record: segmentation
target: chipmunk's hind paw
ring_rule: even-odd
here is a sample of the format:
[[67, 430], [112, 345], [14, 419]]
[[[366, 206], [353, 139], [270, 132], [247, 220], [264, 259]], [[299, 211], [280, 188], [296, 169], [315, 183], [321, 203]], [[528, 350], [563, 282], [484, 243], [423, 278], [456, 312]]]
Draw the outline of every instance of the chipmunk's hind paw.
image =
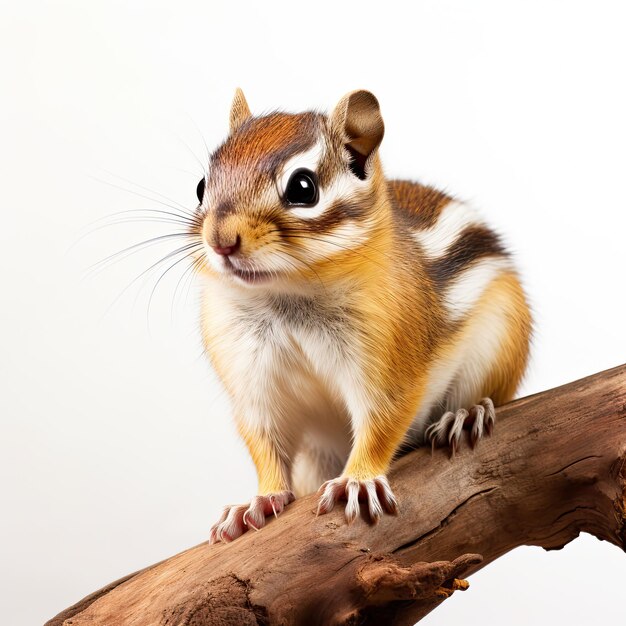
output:
[[473, 448], [481, 438], [492, 433], [495, 421], [495, 409], [491, 398], [484, 398], [468, 410], [461, 408], [454, 412], [450, 411], [444, 413], [440, 419], [429, 426], [426, 430], [424, 436], [426, 442], [430, 443], [432, 449], [449, 445], [451, 452], [451, 456], [454, 456], [459, 447], [461, 436], [464, 428], [470, 431], [470, 441]]
[[278, 516], [288, 504], [294, 501], [295, 497], [291, 491], [283, 491], [264, 495], [259, 495], [253, 498], [250, 504], [226, 506], [219, 520], [210, 530], [209, 543], [229, 542], [237, 538], [249, 529], [260, 530], [266, 523], [266, 517], [271, 515]]
[[360, 512], [360, 502], [367, 502], [366, 508], [371, 523], [377, 523], [384, 512], [395, 515], [399, 511], [396, 499], [385, 476], [381, 475], [370, 479], [359, 480], [348, 476], [343, 476], [325, 482], [318, 491], [319, 499], [317, 514], [324, 514], [332, 510], [336, 502], [340, 500], [347, 500], [345, 515], [348, 524], [352, 523]]

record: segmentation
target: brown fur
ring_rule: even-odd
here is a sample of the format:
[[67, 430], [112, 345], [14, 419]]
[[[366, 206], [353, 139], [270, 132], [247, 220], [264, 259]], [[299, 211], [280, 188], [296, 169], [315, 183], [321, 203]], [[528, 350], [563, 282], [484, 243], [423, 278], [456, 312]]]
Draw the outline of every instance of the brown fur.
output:
[[[347, 95], [331, 115], [274, 113], [260, 118], [249, 117], [240, 96], [236, 96], [231, 117], [232, 135], [212, 154], [201, 213], [202, 235], [209, 246], [242, 240], [237, 262], [264, 271], [272, 259], [282, 261], [265, 288], [250, 288], [235, 283], [209, 264], [204, 268], [214, 287], [206, 291], [203, 307], [203, 336], [210, 358], [234, 401], [238, 426], [258, 469], [261, 494], [292, 488], [292, 463], [303, 443], [303, 429], [337, 421], [337, 434], [350, 425], [353, 441], [342, 475], [364, 481], [385, 473], [432, 388], [444, 380], [434, 379], [438, 366], [445, 376], [447, 363], [463, 372], [461, 359], [481, 348], [481, 333], [502, 332], [497, 354], [488, 354], [489, 362], [479, 363], [482, 378], [470, 381], [457, 392], [473, 403], [488, 395], [498, 404], [511, 398], [525, 369], [532, 320], [515, 270], [502, 271], [486, 286], [467, 315], [453, 320], [448, 309], [449, 287], [468, 270], [489, 259], [509, 263], [508, 254], [496, 233], [478, 222], [464, 226], [442, 256], [432, 258], [413, 235], [435, 227], [452, 198], [436, 189], [407, 181], [387, 181], [376, 150], [385, 131], [376, 99], [365, 91]], [[291, 158], [319, 144], [323, 146], [316, 171], [321, 189], [330, 190], [339, 179], [338, 193], [315, 219], [286, 205], [279, 184], [282, 168]], [[346, 371], [353, 367], [358, 377], [343, 390], [334, 387], [333, 372], [317, 373], [316, 353], [322, 349], [339, 359]], [[259, 385], [275, 398], [263, 409], [274, 413], [270, 418], [249, 416], [245, 397]], [[245, 378], [266, 362], [264, 333], [270, 333], [276, 365], [261, 381]], [[442, 387], [442, 397], [434, 400], [445, 405], [447, 389]], [[252, 370], [244, 366], [249, 349]], [[262, 395], [253, 407], [267, 405]], [[306, 388], [317, 397], [302, 396]], [[314, 445], [309, 462], [316, 463]], [[307, 338], [312, 331], [320, 336], [314, 340]]]

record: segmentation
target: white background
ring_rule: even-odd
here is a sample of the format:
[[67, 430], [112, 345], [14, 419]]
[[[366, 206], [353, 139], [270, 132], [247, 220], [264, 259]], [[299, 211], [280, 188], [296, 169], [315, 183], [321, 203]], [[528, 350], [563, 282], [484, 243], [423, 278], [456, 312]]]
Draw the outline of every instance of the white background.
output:
[[[1, 492], [0, 615], [7, 626], [38, 624], [107, 582], [202, 541], [223, 504], [246, 501], [256, 490], [254, 470], [231, 424], [228, 404], [204, 359], [196, 326], [196, 296], [179, 292], [172, 308], [176, 280], [163, 280], [148, 312], [149, 293], [159, 274], [137, 281], [112, 304], [130, 281], [174, 246], [157, 247], [84, 277], [91, 264], [135, 241], [168, 232], [168, 224], [128, 223], [104, 228], [79, 240], [93, 221], [118, 211], [161, 205], [110, 185], [117, 184], [160, 200], [156, 191], [192, 208], [205, 154], [225, 136], [230, 99], [236, 86], [243, 86], [253, 110], [331, 108], [346, 91], [364, 86], [379, 96], [388, 131], [381, 152], [388, 173], [438, 184], [482, 207], [489, 220], [503, 232], [517, 254], [538, 321], [532, 364], [521, 395], [542, 390], [626, 362], [624, 256], [626, 143], [624, 3], [438, 1], [406, 3], [171, 2], [75, 1], [2, 3], [0, 19], [1, 114], [0, 331], [0, 468]], [[429, 624], [589, 624], [622, 622], [625, 557], [616, 547], [583, 536], [559, 553], [521, 547], [471, 578], [471, 591], [456, 594], [422, 623]]]

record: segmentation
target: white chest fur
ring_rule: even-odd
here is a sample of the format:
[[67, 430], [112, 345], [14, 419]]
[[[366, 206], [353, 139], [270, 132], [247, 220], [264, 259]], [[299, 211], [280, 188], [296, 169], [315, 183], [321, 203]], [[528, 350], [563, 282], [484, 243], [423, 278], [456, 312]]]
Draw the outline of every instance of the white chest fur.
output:
[[294, 421], [294, 414], [319, 420], [319, 412], [349, 413], [353, 422], [365, 419], [369, 404], [362, 389], [362, 366], [358, 342], [350, 321], [350, 310], [338, 295], [309, 295], [258, 294], [252, 291], [228, 290], [222, 285], [207, 286], [204, 301], [204, 323], [210, 325], [212, 341], [208, 352], [215, 352], [227, 375], [227, 380], [236, 413], [251, 426], [264, 427], [277, 422]]

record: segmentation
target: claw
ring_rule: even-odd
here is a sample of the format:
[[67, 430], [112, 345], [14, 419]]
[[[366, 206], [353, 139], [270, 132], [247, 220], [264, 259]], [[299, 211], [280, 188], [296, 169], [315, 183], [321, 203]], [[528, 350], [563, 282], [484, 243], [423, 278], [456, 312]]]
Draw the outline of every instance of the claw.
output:
[[376, 488], [378, 497], [386, 513], [393, 515], [397, 515], [399, 510], [397, 499], [393, 493], [386, 477], [380, 476], [376, 482]]
[[428, 426], [424, 434], [425, 440], [431, 443], [431, 455], [434, 451], [435, 447], [442, 446], [447, 442], [450, 449], [450, 455], [453, 459], [459, 449], [463, 429], [471, 426], [470, 439], [472, 447], [476, 446], [478, 442], [485, 434], [492, 435], [495, 419], [495, 408], [490, 398], [484, 398], [468, 410], [461, 408], [454, 412], [449, 411], [443, 414], [439, 420]]
[[260, 528], [253, 524], [249, 517], [250, 510], [249, 509], [245, 511], [245, 512], [242, 519], [244, 525], [256, 531], [260, 531]]
[[368, 505], [370, 516], [374, 524], [377, 524], [381, 517], [383, 513], [383, 509], [381, 504], [379, 500], [375, 484], [367, 482], [366, 486], [367, 496]]
[[320, 497], [317, 510], [317, 515], [325, 514], [332, 510], [337, 500], [346, 500], [345, 516], [348, 524], [352, 524], [360, 512], [362, 501], [366, 502], [366, 508], [372, 523], [377, 524], [384, 512], [391, 514], [396, 514], [398, 509], [397, 502], [385, 476], [381, 475], [370, 479], [357, 479], [345, 476], [328, 481], [321, 486], [318, 493]]
[[485, 425], [488, 436], [492, 434], [496, 417], [494, 404], [490, 398], [484, 398], [479, 402], [484, 408], [486, 413], [485, 418]]
[[210, 544], [221, 541], [227, 543], [239, 537], [250, 528], [259, 531], [266, 524], [266, 517], [272, 513], [277, 517], [279, 513], [283, 511], [285, 506], [292, 502], [296, 498], [289, 490], [270, 494], [257, 496], [247, 505], [230, 506], [225, 508], [219, 520], [211, 529], [209, 535]]
[[275, 496], [270, 494], [269, 499], [272, 509], [273, 513], [276, 519], [277, 517], [278, 519], [278, 513], [276, 509], [275, 502]]
[[475, 405], [471, 411], [474, 417], [474, 423], [472, 427], [471, 434], [471, 443], [472, 447], [475, 447], [479, 439], [483, 436], [484, 428], [484, 422], [485, 410], [484, 406], [480, 405]]
[[458, 448], [464, 424], [469, 414], [467, 410], [463, 409], [459, 409], [456, 413], [452, 422], [452, 424], [448, 433], [448, 444], [450, 445], [452, 452], [452, 456], [454, 456]]
[[346, 491], [348, 498], [345, 510], [345, 516], [348, 524], [351, 524], [359, 513], [359, 502], [360, 482], [353, 479], [349, 479], [346, 487]]

